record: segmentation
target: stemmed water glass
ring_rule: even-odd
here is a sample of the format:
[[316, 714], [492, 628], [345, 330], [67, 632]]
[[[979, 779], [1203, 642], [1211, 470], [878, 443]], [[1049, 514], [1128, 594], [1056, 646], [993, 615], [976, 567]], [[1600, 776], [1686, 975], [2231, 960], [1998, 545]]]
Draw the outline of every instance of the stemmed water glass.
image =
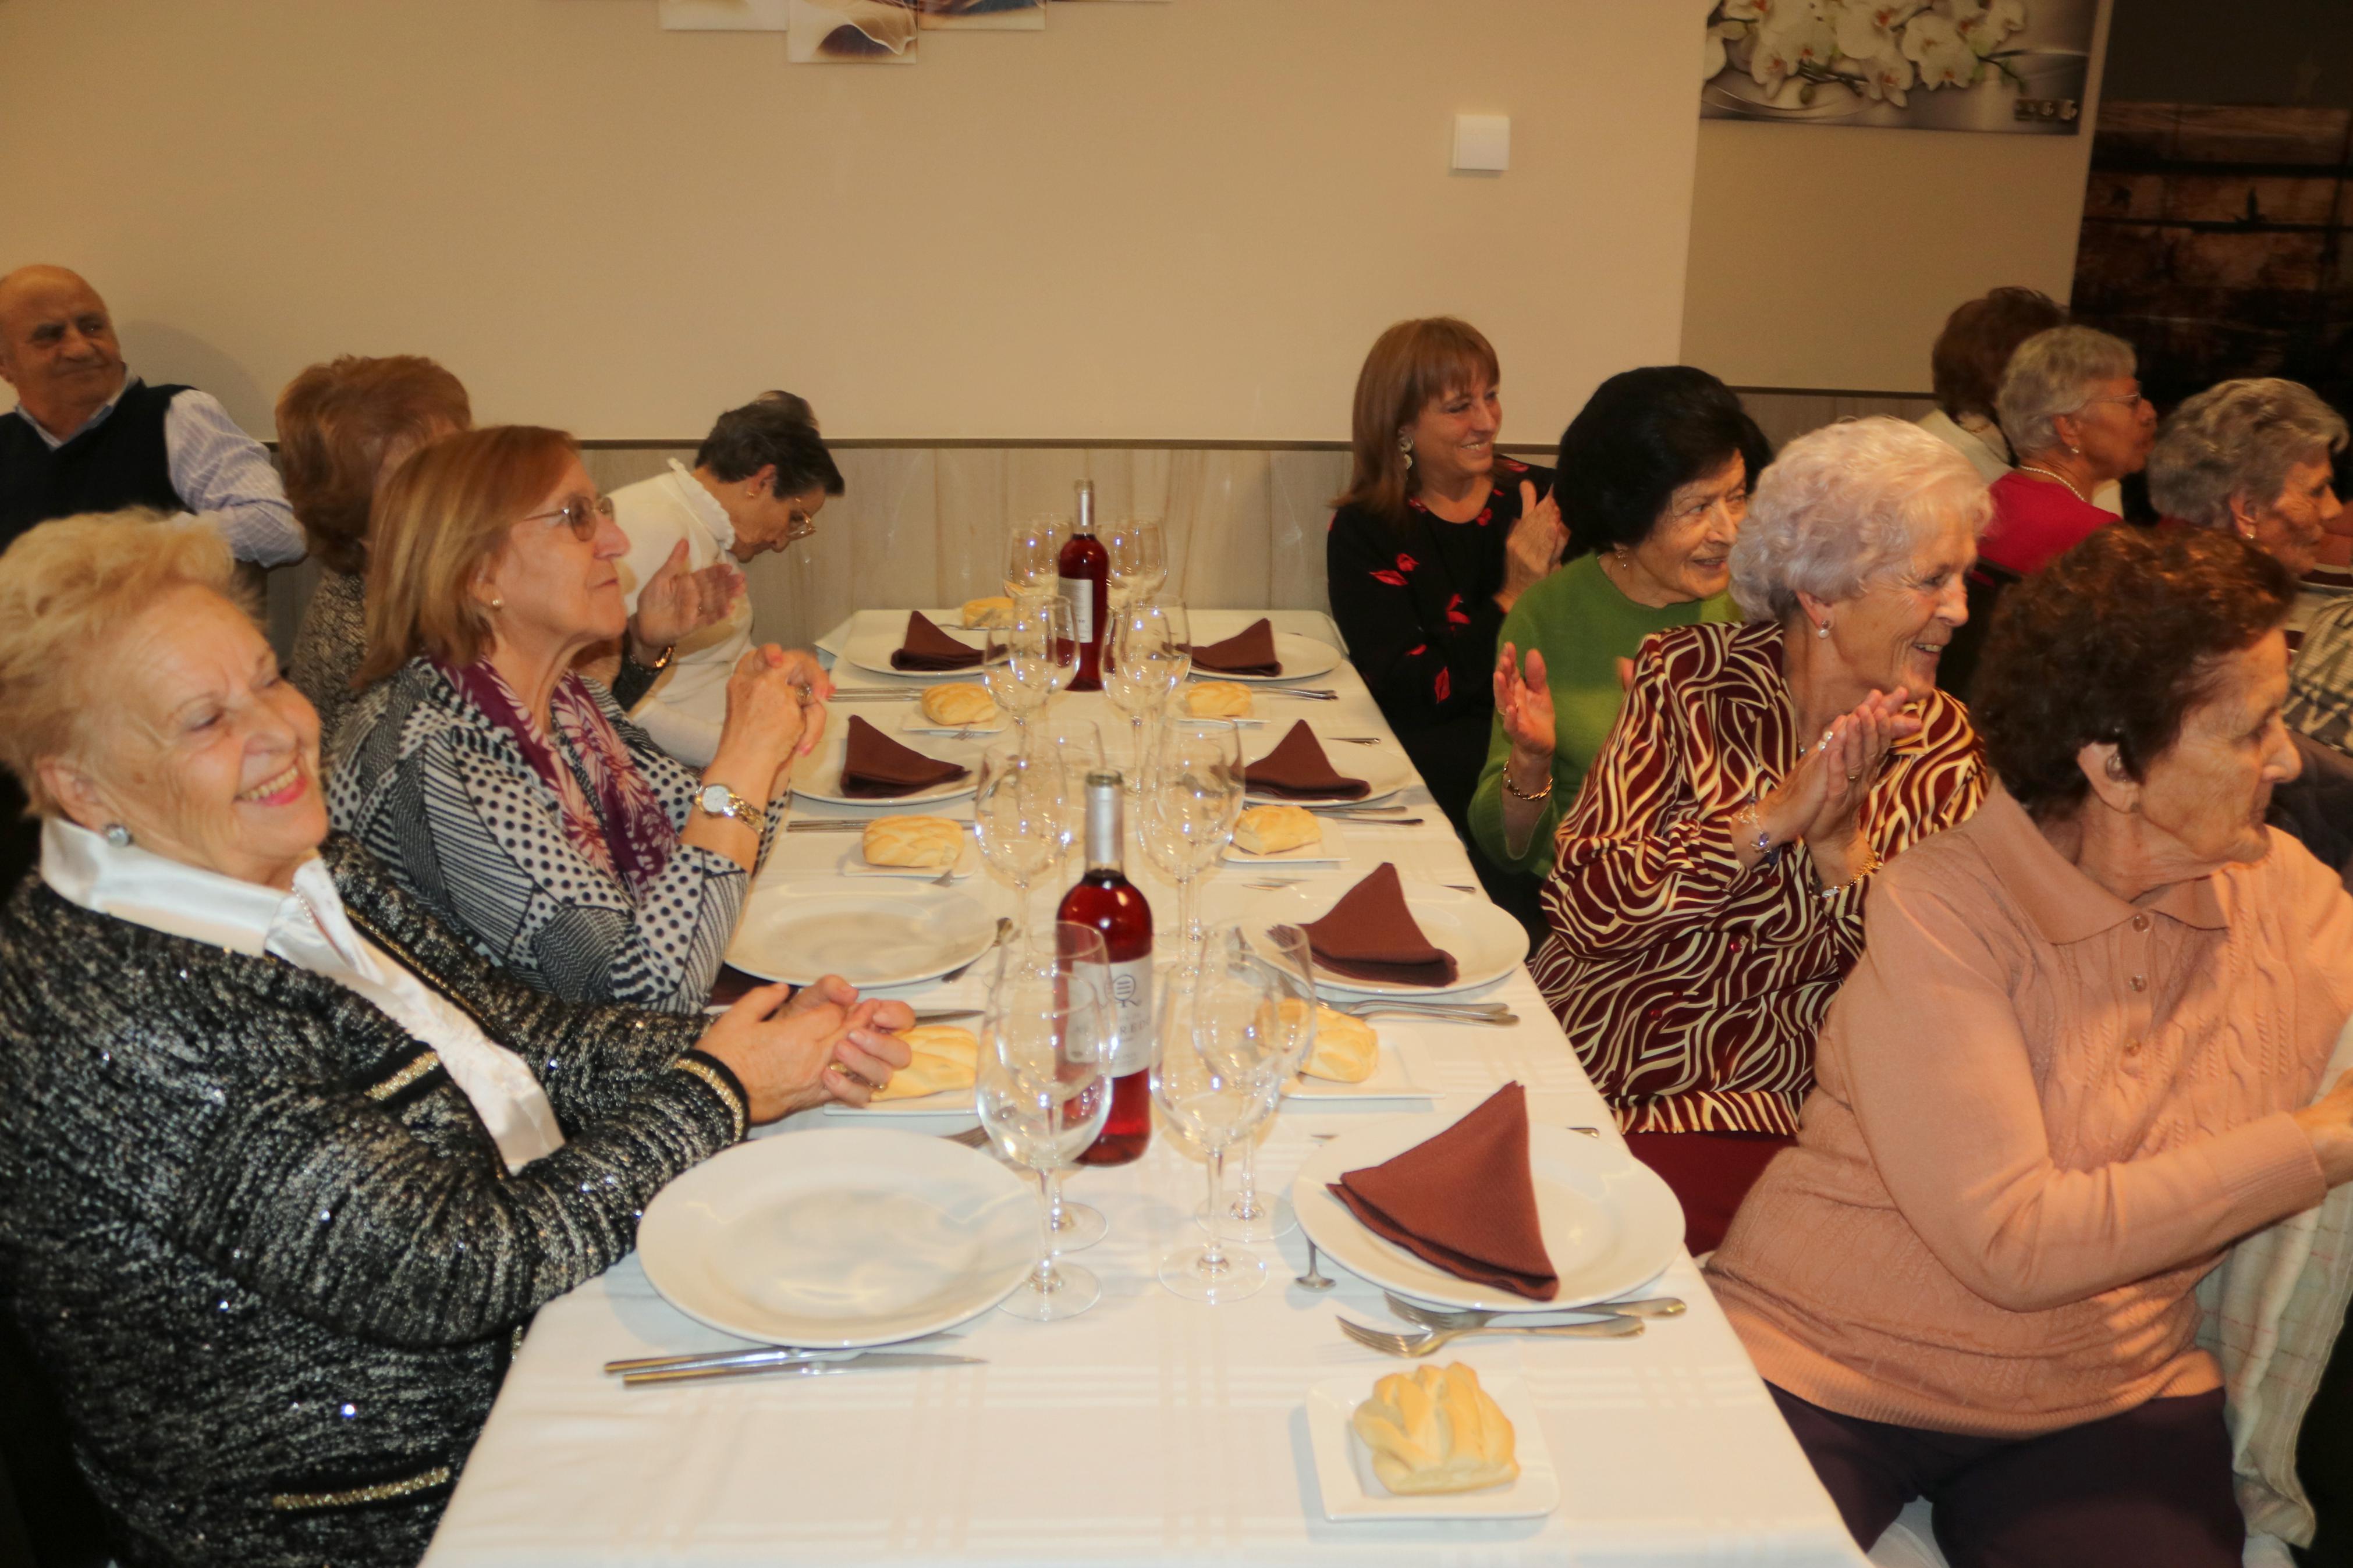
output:
[[1049, 592], [1017, 595], [1007, 626], [987, 629], [982, 658], [982, 677], [994, 700], [1012, 717], [1017, 728], [1025, 728], [1030, 716], [1047, 707], [1054, 694], [1067, 686], [1074, 661], [1073, 605], [1067, 600]]
[[1126, 603], [1112, 610], [1103, 660], [1103, 689], [1112, 706], [1130, 717], [1134, 761], [1128, 776], [1131, 792], [1141, 792], [1147, 752], [1145, 729], [1148, 718], [1165, 709], [1191, 668], [1186, 613], [1182, 605], [1164, 605], [1147, 599]]
[[1178, 888], [1179, 964], [1196, 963], [1203, 939], [1197, 892], [1198, 878], [1219, 860], [1230, 840], [1242, 805], [1244, 783], [1239, 729], [1229, 721], [1169, 717], [1163, 721], [1138, 805], [1139, 837], [1146, 855]]
[[1109, 558], [1109, 597], [1113, 605], [1152, 598], [1165, 585], [1168, 574], [1163, 521], [1155, 516], [1127, 518], [1114, 526], [1103, 539]]
[[1100, 727], [1093, 720], [1063, 720], [1031, 726], [1026, 733], [1029, 750], [1052, 759], [1060, 769], [1063, 776], [1064, 809], [1060, 837], [1062, 860], [1083, 847], [1086, 775], [1108, 767]]
[[1017, 898], [1017, 930], [1025, 939], [1029, 931], [1029, 889], [1039, 876], [1060, 863], [1067, 818], [1066, 783], [1060, 759], [1050, 752], [1036, 752], [1021, 739], [987, 747], [979, 760], [975, 808], [975, 835], [985, 861], [1013, 886]]
[[1212, 943], [1202, 963], [1172, 977], [1164, 992], [1158, 1057], [1149, 1078], [1154, 1098], [1170, 1128], [1201, 1149], [1206, 1154], [1208, 1242], [1175, 1250], [1161, 1260], [1158, 1272], [1164, 1285], [1181, 1298], [1215, 1304], [1246, 1298], [1263, 1286], [1267, 1266], [1254, 1252], [1226, 1246], [1223, 1232], [1222, 1167], [1226, 1149], [1248, 1142], [1272, 1110], [1282, 1090], [1290, 1030], [1280, 1022], [1281, 999], [1266, 991], [1264, 975], [1225, 961], [1230, 955], [1228, 942]]
[[[1223, 968], [1247, 977], [1273, 1003], [1268, 1024], [1282, 1052], [1280, 1085], [1288, 1086], [1312, 1051], [1315, 1036], [1317, 1002], [1307, 934], [1297, 925], [1279, 924], [1261, 931], [1254, 942], [1232, 929], [1212, 937], [1203, 961], [1205, 970]], [[1296, 1227], [1297, 1220], [1291, 1203], [1278, 1193], [1261, 1200], [1255, 1186], [1255, 1138], [1241, 1142], [1235, 1197], [1215, 1219], [1231, 1237], [1245, 1241], [1271, 1240]], [[1197, 1212], [1197, 1220], [1208, 1227], [1213, 1221], [1207, 1207]]]
[[1100, 1299], [1100, 1284], [1089, 1270], [1056, 1260], [1072, 1243], [1056, 1233], [1057, 1214], [1072, 1215], [1060, 1202], [1060, 1173], [1098, 1137], [1112, 1103], [1111, 1058], [1113, 1044], [1105, 944], [1100, 931], [1071, 922], [1056, 922], [1035, 938], [1005, 948], [984, 1009], [976, 1078], [976, 1110], [997, 1147], [1007, 1158], [1039, 1173], [1041, 1254], [1026, 1281], [1000, 1304], [1000, 1310], [1029, 1321], [1051, 1321], [1082, 1313]]
[[1059, 554], [1071, 530], [1069, 518], [1053, 514], [1040, 514], [1013, 527], [1008, 538], [1005, 575], [1006, 592], [1016, 598], [1029, 593], [1056, 593], [1059, 575]]

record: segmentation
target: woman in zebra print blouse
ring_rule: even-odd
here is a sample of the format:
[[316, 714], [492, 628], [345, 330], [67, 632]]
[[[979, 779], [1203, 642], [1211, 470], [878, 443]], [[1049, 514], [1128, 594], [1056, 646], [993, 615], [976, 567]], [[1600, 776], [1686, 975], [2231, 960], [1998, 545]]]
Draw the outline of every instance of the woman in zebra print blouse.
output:
[[1936, 689], [1939, 653], [1967, 616], [1962, 579], [1990, 512], [1984, 482], [1957, 453], [1912, 426], [1884, 417], [1839, 423], [1794, 441], [1762, 476], [1732, 558], [1733, 589], [1747, 621], [1673, 628], [1645, 640], [1623, 713], [1562, 827], [1543, 900], [1550, 931], [1533, 970], [1596, 1086], [1611, 1100], [1636, 1154], [1666, 1177], [1683, 1203], [1692, 1251], [1711, 1250], [1763, 1165], [1790, 1142], [1811, 1077], [1815, 1036], [1831, 999], [1862, 948], [1862, 909], [1871, 876], [1886, 857], [1969, 816], [1985, 792], [1982, 753], [1962, 705]]

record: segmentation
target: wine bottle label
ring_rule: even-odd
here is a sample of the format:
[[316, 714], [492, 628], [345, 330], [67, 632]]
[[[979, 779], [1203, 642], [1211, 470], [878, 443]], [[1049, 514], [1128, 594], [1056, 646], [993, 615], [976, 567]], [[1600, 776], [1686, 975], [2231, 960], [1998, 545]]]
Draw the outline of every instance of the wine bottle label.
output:
[[1114, 962], [1109, 964], [1117, 1037], [1111, 1063], [1111, 1076], [1123, 1077], [1150, 1068], [1154, 1042], [1152, 997], [1153, 964], [1149, 955], [1134, 960]]
[[1095, 585], [1090, 579], [1064, 577], [1058, 578], [1059, 594], [1072, 603], [1075, 640], [1082, 646], [1095, 641], [1093, 596]]

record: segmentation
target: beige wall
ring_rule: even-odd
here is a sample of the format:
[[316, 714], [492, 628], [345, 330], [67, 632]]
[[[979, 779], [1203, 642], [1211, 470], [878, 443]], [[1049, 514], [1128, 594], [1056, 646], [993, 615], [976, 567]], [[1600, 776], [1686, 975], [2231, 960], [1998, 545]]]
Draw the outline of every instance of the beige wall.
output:
[[[788, 66], [780, 35], [660, 32], [651, 0], [0, 0], [0, 183], [8, 216], [0, 264], [47, 258], [83, 268], [111, 298], [139, 369], [206, 385], [259, 432], [277, 388], [302, 363], [339, 352], [429, 352], [462, 374], [484, 419], [533, 419], [612, 439], [691, 437], [726, 402], [778, 384], [811, 396], [833, 436], [884, 438], [1340, 439], [1360, 355], [1380, 327], [1402, 316], [1457, 310], [1481, 322], [1506, 356], [1511, 438], [1549, 440], [1600, 375], [1673, 355], [1680, 329], [1694, 112], [1692, 7], [1668, 0], [1176, 0], [1166, 5], [1055, 5], [1046, 33], [926, 35], [913, 68]], [[1511, 113], [1514, 168], [1497, 178], [1445, 170], [1456, 110]]]
[[[1741, 385], [1925, 392], [1929, 346], [1952, 306], [2000, 284], [2028, 284], [2064, 301], [2069, 292], [2093, 137], [1940, 132], [1704, 121], [1699, 124], [1683, 339], [1684, 358]], [[2089, 101], [2096, 107], [2110, 8], [2103, 0]]]

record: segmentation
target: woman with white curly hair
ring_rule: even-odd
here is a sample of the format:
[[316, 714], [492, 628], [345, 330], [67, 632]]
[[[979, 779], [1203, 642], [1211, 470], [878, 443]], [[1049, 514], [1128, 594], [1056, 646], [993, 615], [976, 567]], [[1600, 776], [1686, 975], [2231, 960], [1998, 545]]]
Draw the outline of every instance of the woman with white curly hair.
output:
[[1872, 876], [1886, 857], [1969, 816], [1985, 792], [1982, 755], [1964, 709], [1936, 689], [1941, 650], [1968, 615], [1961, 584], [1989, 512], [1985, 484], [1961, 455], [1915, 426], [1883, 416], [1833, 425], [1794, 440], [1760, 479], [1731, 560], [1732, 589], [1746, 622], [1675, 626], [1643, 642], [1624, 710], [1562, 828], [1543, 900], [1551, 932], [1534, 963], [1535, 975], [1597, 1087], [1611, 1100], [1632, 1149], [1678, 1192], [1694, 1254], [1712, 1249], [1748, 1186], [1793, 1135], [1812, 1074], [1814, 1034], [1862, 942], [1862, 910]]

